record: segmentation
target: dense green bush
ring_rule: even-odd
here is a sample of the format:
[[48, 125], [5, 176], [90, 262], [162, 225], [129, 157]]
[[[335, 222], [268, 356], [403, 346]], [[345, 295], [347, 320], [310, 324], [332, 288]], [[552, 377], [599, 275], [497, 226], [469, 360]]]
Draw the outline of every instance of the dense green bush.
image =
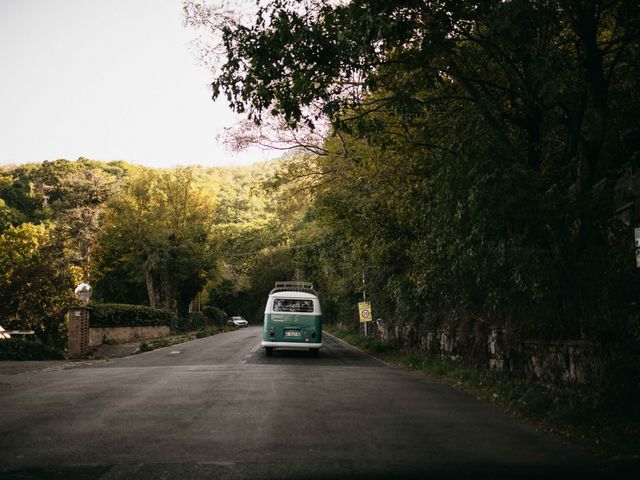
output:
[[178, 330], [185, 331], [194, 330], [198, 330], [204, 328], [206, 324], [206, 318], [204, 314], [200, 312], [189, 312], [186, 317], [180, 317], [178, 321]]
[[327, 328], [327, 330], [337, 335], [349, 343], [358, 347], [368, 352], [375, 354], [393, 353], [400, 350], [400, 345], [396, 342], [388, 341], [372, 336], [363, 336], [359, 333], [341, 326], [337, 328]]
[[206, 325], [206, 319], [205, 315], [201, 312], [192, 312], [188, 314], [189, 324], [191, 329], [195, 330], [204, 328]]
[[[473, 333], [494, 326], [522, 339], [590, 339], [608, 353], [603, 371], [608, 397], [635, 409], [640, 392], [640, 340], [637, 299], [640, 295], [640, 277], [635, 266], [631, 227], [638, 223], [638, 189], [631, 178], [640, 158], [637, 112], [640, 108], [640, 28], [640, 9], [629, 9], [629, 2], [608, 2], [606, 8], [569, 7], [570, 2], [482, 2], [482, 9], [463, 2], [430, 2], [427, 16], [421, 2], [352, 2], [322, 2], [323, 8], [303, 7], [296, 1], [271, 2], [252, 23], [229, 25], [224, 30], [225, 58], [212, 82], [214, 97], [226, 95], [236, 110], [258, 124], [281, 121], [302, 134], [320, 118], [331, 120], [324, 142], [313, 147], [323, 154], [286, 158], [280, 171], [264, 182], [264, 187], [282, 201], [275, 210], [282, 222], [273, 248], [255, 248], [254, 238], [242, 232], [244, 242], [235, 242], [247, 255], [229, 254], [244, 263], [229, 269], [236, 282], [219, 282], [209, 295], [231, 312], [249, 316], [247, 305], [257, 305], [256, 295], [265, 296], [267, 274], [283, 268], [281, 280], [300, 276], [312, 280], [328, 304], [328, 319], [357, 323], [356, 301], [364, 291], [373, 303], [373, 313], [389, 327], [410, 328], [405, 343], [415, 345], [437, 324], [465, 322]], [[313, 76], [307, 75], [308, 52], [329, 45], [350, 45], [316, 60]], [[275, 68], [262, 68], [275, 51], [286, 52], [286, 61]], [[484, 349], [470, 342], [467, 354], [483, 362]], [[345, 86], [344, 78], [362, 78], [362, 87]], [[526, 41], [539, 36], [545, 42]]]
[[226, 313], [222, 310], [216, 307], [212, 306], [203, 306], [202, 311], [205, 316], [209, 320], [215, 325], [225, 326], [226, 321], [227, 317]]
[[202, 329], [196, 332], [196, 338], [204, 338], [210, 336], [215, 335], [224, 330], [219, 327], [215, 326], [211, 326]]
[[29, 340], [17, 338], [0, 340], [0, 360], [26, 361], [27, 360], [60, 360], [64, 359], [64, 355], [62, 351], [53, 347], [44, 344], [38, 340]]
[[136, 353], [143, 353], [151, 351], [156, 349], [168, 347], [173, 344], [169, 340], [162, 338], [164, 339], [158, 339], [148, 342], [150, 343], [144, 342], [140, 344], [139, 349]]
[[177, 318], [175, 314], [169, 311], [140, 305], [116, 304], [98, 304], [91, 307], [90, 320], [90, 326], [106, 328], [119, 327], [171, 326], [177, 323]]

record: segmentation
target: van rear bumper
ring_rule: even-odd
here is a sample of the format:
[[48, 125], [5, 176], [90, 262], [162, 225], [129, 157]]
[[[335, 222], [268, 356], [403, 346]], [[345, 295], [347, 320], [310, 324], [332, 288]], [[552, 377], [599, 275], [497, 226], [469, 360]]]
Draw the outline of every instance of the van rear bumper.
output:
[[278, 342], [264, 341], [264, 339], [261, 343], [262, 347], [278, 348], [295, 349], [319, 349], [322, 347], [322, 343], [300, 342]]

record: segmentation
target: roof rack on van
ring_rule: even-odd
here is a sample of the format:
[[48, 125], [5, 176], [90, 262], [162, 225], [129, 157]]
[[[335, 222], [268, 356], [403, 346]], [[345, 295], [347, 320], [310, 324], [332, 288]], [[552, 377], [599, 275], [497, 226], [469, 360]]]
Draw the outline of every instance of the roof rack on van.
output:
[[317, 292], [313, 289], [313, 284], [309, 282], [289, 281], [282, 281], [278, 282], [275, 282], [275, 287], [271, 290], [270, 295], [276, 292], [287, 291], [295, 291], [306, 292], [311, 293], [317, 296]]

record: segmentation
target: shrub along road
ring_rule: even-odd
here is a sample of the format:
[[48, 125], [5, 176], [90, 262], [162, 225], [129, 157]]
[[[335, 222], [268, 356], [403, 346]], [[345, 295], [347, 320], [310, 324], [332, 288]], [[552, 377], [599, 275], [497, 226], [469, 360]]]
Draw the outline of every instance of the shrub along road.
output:
[[610, 474], [598, 460], [524, 424], [485, 403], [449, 387], [386, 365], [327, 334], [319, 359], [302, 352], [277, 351], [267, 359], [259, 346], [261, 328], [251, 327], [145, 353], [69, 369], [0, 375], [0, 445], [2, 478], [288, 478], [539, 478], [543, 476], [596, 476]]

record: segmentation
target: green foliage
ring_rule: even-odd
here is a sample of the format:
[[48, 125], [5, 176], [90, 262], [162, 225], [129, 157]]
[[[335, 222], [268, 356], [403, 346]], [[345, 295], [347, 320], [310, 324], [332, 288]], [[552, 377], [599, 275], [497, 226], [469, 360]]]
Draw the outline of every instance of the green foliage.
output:
[[17, 226], [26, 221], [26, 216], [22, 214], [19, 210], [8, 206], [4, 200], [0, 197], [0, 233], [3, 233], [7, 229], [12, 226]]
[[96, 304], [91, 306], [90, 317], [90, 326], [102, 328], [125, 327], [166, 326], [170, 327], [176, 324], [177, 320], [175, 313], [160, 309], [139, 305], [115, 304]]
[[187, 314], [189, 304], [206, 284], [215, 269], [215, 254], [212, 239], [212, 207], [208, 198], [194, 185], [193, 174], [189, 169], [178, 169], [172, 172], [156, 172], [148, 170], [130, 179], [125, 190], [110, 203], [94, 268], [98, 274], [97, 287], [117, 282], [118, 274], [129, 273], [139, 285], [144, 285], [150, 306], [161, 306], [176, 312], [182, 317]]
[[79, 275], [85, 280], [89, 278], [90, 261], [96, 245], [98, 233], [101, 227], [106, 202], [114, 196], [116, 188], [116, 179], [98, 170], [74, 170], [59, 178], [56, 190], [57, 198], [50, 203], [55, 219], [53, 234], [55, 246], [62, 255], [58, 265], [66, 264], [76, 269]]
[[[251, 189], [252, 195], [258, 198], [265, 207], [263, 214], [248, 222], [242, 216], [229, 218], [238, 220], [220, 225], [219, 230], [220, 241], [218, 247], [221, 259], [220, 277], [210, 284], [209, 292], [209, 304], [219, 307], [229, 315], [241, 315], [252, 322], [259, 321], [262, 317], [266, 298], [275, 281], [293, 279], [297, 271], [302, 272], [301, 266], [294, 263], [294, 252], [297, 245], [291, 245], [293, 239], [291, 234], [304, 215], [307, 204], [296, 202], [287, 202], [280, 193], [269, 189], [268, 185], [272, 180], [271, 176], [261, 177], [254, 175], [253, 180], [261, 183], [254, 183]], [[272, 165], [265, 171], [277, 175], [280, 170]]]
[[204, 328], [206, 324], [206, 318], [204, 314], [200, 312], [190, 312], [187, 316], [179, 319], [178, 324], [178, 330], [183, 331], [188, 331], [199, 330]]
[[199, 338], [204, 338], [210, 336], [215, 335], [221, 332], [223, 328], [215, 326], [212, 327], [210, 326], [197, 331], [196, 334], [196, 338], [201, 339]]
[[[322, 145], [313, 147], [324, 154], [285, 168], [268, 184], [275, 196], [289, 194], [305, 201], [308, 211], [282, 227], [277, 246], [291, 248], [291, 258], [271, 257], [285, 270], [299, 270], [325, 293], [329, 314], [345, 322], [353, 318], [363, 272], [376, 314], [390, 324], [432, 325], [462, 317], [471, 319], [477, 328], [495, 323], [523, 336], [597, 339], [611, 355], [611, 378], [628, 388], [623, 398], [637, 397], [640, 366], [636, 303], [640, 290], [629, 229], [639, 221], [636, 212], [620, 214], [638, 189], [623, 178], [637, 166], [640, 150], [638, 117], [640, 77], [640, 10], [626, 1], [600, 2], [533, 1], [479, 2], [456, 0], [441, 2], [388, 2], [357, 0], [347, 2], [280, 0], [263, 4], [252, 23], [228, 23], [222, 33], [226, 59], [213, 82], [213, 96], [224, 95], [232, 107], [258, 124], [282, 122], [296, 135], [328, 118], [332, 125]], [[248, 289], [239, 281], [218, 293], [241, 295], [256, 288], [253, 270]], [[244, 265], [260, 265], [260, 255]]]
[[66, 311], [73, 301], [72, 294], [74, 286], [81, 280], [87, 280], [89, 261], [96, 242], [95, 234], [101, 222], [102, 205], [113, 193], [114, 182], [126, 175], [127, 168], [120, 162], [106, 163], [80, 159], [75, 162], [64, 160], [19, 166], [0, 168], [0, 324], [20, 329], [33, 329], [41, 340], [48, 344], [63, 347], [66, 341]]
[[66, 339], [65, 315], [72, 302], [73, 280], [71, 273], [67, 270], [56, 268], [56, 253], [51, 243], [50, 230], [47, 226], [24, 223], [17, 227], [10, 227], [0, 235], [0, 322], [5, 328], [24, 329], [33, 329], [40, 340], [57, 347], [63, 347]]
[[11, 227], [1, 234], [0, 239], [0, 251], [3, 252], [0, 258], [0, 271], [6, 277], [10, 277], [14, 268], [24, 265], [31, 265], [39, 262], [42, 247], [45, 243], [47, 238], [47, 228], [43, 225], [35, 225], [28, 223], [24, 223], [17, 227]]
[[47, 360], [64, 360], [64, 355], [62, 350], [44, 344], [38, 340], [34, 341], [25, 339], [12, 337], [11, 339], [0, 340], [0, 361], [24, 361]]
[[227, 315], [224, 311], [216, 307], [211, 306], [207, 305], [202, 307], [202, 312], [208, 321], [214, 325], [223, 326], [226, 324]]
[[137, 352], [138, 353], [142, 353], [152, 351], [159, 348], [164, 348], [173, 344], [167, 339], [157, 339], [159, 340], [150, 341], [149, 343], [145, 342], [141, 343]]
[[400, 351], [400, 347], [397, 343], [380, 339], [374, 336], [364, 336], [353, 330], [337, 327], [330, 329], [332, 333], [336, 334], [342, 339], [351, 344], [358, 347], [367, 352], [375, 355], [396, 353]]
[[0, 167], [0, 199], [2, 199], [5, 206], [0, 216], [10, 221], [13, 226], [17, 226], [23, 222], [37, 222], [43, 218], [42, 205], [37, 186], [37, 168], [32, 165], [28, 165], [12, 168]]
[[[0, 167], [0, 324], [17, 328], [33, 328], [43, 340], [63, 346], [66, 334], [65, 313], [72, 300], [73, 287], [80, 281], [89, 279], [94, 289], [94, 300], [105, 303], [156, 304], [180, 313], [186, 319], [190, 301], [197, 295], [207, 296], [219, 281], [218, 269], [243, 271], [241, 278], [246, 282], [248, 272], [233, 252], [252, 252], [253, 245], [270, 246], [272, 236], [263, 237], [263, 226], [274, 219], [274, 201], [255, 186], [266, 173], [274, 170], [274, 164], [239, 168], [193, 168], [172, 170], [151, 170], [121, 162], [101, 162], [81, 158], [76, 161], [59, 160], [14, 167]], [[220, 261], [219, 249], [233, 256], [226, 262]], [[219, 322], [220, 313], [214, 315]]]

